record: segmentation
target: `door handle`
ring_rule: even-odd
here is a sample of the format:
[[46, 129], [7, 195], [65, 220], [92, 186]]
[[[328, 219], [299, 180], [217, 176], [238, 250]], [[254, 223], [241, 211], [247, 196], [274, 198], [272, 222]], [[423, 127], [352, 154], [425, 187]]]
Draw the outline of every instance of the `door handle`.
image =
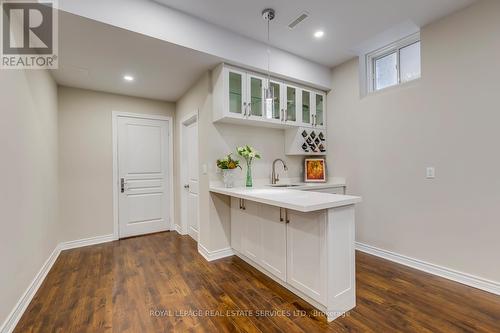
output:
[[185, 184], [184, 187], [185, 189], [189, 189], [190, 187], [190, 185], [189, 184]]
[[121, 178], [120, 181], [121, 194], [122, 193], [126, 192], [125, 191], [125, 178]]

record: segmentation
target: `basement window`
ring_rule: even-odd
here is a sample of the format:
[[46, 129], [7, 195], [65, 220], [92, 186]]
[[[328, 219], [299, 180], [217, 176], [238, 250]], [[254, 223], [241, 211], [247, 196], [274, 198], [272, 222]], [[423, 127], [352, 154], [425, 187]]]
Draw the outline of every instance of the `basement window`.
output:
[[420, 34], [418, 33], [384, 47], [371, 53], [366, 56], [366, 61], [368, 92], [374, 92], [414, 80], [420, 78], [421, 74], [420, 41]]

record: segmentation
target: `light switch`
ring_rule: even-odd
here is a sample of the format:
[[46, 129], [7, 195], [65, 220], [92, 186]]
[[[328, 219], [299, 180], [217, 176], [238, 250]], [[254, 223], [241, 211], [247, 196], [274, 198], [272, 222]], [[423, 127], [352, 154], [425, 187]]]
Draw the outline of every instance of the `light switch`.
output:
[[434, 179], [435, 177], [435, 168], [433, 167], [427, 167], [426, 170], [426, 178], [429, 179]]
[[208, 168], [207, 164], [203, 164], [202, 167], [202, 174], [205, 175], [208, 173]]

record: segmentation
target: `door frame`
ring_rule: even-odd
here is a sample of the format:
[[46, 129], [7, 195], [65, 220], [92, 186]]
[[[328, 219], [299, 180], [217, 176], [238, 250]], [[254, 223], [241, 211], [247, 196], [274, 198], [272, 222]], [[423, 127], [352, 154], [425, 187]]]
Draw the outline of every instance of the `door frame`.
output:
[[[186, 211], [187, 205], [187, 201], [185, 195], [184, 183], [186, 176], [186, 172], [181, 164], [179, 169], [180, 173], [179, 192], [181, 195], [179, 196], [180, 204], [180, 224], [179, 226], [181, 230], [179, 233], [185, 235], [189, 234], [189, 228], [188, 224]], [[179, 138], [180, 142], [179, 147], [179, 155], [180, 163], [184, 162], [183, 150], [185, 130], [185, 124], [190, 123], [196, 121], [198, 127], [199, 125], [199, 110], [190, 113], [183, 117], [180, 121], [180, 129]], [[198, 222], [198, 239], [199, 237], [199, 224], [200, 220], [199, 211], [199, 206], [198, 208], [198, 214], [197, 218]], [[199, 127], [198, 128], [198, 142], [199, 140]], [[199, 155], [199, 149], [197, 153]], [[198, 176], [198, 182], [200, 177]]]
[[174, 191], [173, 180], [174, 182], [174, 166], [173, 159], [174, 161], [173, 130], [173, 117], [167, 116], [144, 114], [123, 112], [117, 111], [112, 111], [112, 135], [113, 157], [113, 175], [112, 179], [113, 199], [113, 236], [115, 240], [119, 240], [119, 193], [118, 189], [119, 185], [118, 160], [118, 120], [120, 117], [135, 118], [153, 120], [168, 121], [168, 127], [167, 146], [169, 150], [168, 155], [168, 184], [169, 202], [165, 204], [168, 205], [169, 217], [169, 230], [173, 230], [173, 224], [175, 220]]

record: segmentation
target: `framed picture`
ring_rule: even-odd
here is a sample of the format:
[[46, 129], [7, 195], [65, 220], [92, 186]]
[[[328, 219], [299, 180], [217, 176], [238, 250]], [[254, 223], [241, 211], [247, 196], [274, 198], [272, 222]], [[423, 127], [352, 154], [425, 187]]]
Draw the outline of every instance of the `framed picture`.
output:
[[324, 158], [306, 158], [305, 160], [304, 175], [304, 182], [326, 182], [326, 166]]

